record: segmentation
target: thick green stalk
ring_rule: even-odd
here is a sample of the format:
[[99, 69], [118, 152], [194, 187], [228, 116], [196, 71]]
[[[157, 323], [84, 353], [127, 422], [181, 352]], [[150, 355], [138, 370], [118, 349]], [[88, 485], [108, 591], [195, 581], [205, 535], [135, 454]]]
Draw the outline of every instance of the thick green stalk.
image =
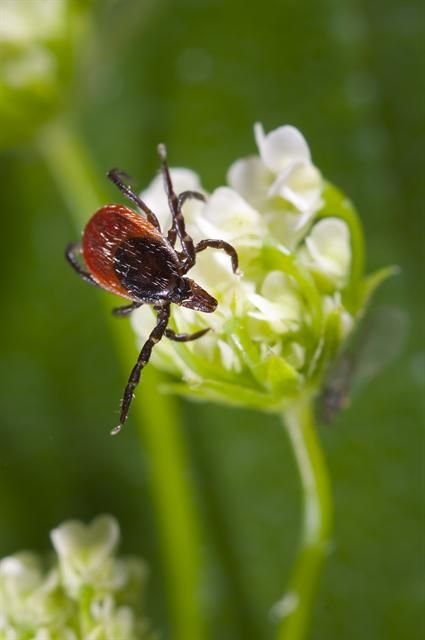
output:
[[332, 500], [328, 473], [315, 425], [310, 399], [298, 404], [284, 414], [283, 419], [293, 450], [300, 476], [303, 495], [302, 531], [298, 554], [293, 569], [286, 594], [276, 607], [276, 611], [282, 618], [278, 629], [277, 640], [302, 640], [307, 637], [308, 627], [311, 616], [314, 599], [323, 563], [328, 553], [332, 526]]
[[[187, 474], [189, 466], [176, 403], [171, 397], [160, 394], [158, 388], [161, 381], [159, 374], [148, 367], [144, 373], [137, 399], [132, 408], [132, 415], [136, 418], [143, 446], [147, 448], [150, 462], [151, 484], [167, 581], [167, 587], [172, 619], [172, 637], [178, 640], [205, 640], [207, 633], [200, 605], [201, 577], [200, 529], [194, 505], [194, 497]], [[38, 146], [57, 185], [72, 214], [76, 227], [79, 232], [92, 213], [109, 199], [98, 185], [98, 178], [85, 147], [68, 124], [62, 121], [46, 129], [40, 138]], [[121, 322], [111, 321], [111, 330], [126, 370], [136, 355], [134, 340]]]

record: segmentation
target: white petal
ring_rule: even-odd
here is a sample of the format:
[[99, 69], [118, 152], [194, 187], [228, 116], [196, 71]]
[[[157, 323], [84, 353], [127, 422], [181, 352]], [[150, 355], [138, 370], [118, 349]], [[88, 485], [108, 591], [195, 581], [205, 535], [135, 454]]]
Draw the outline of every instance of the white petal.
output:
[[283, 334], [296, 329], [298, 325], [293, 319], [285, 317], [280, 305], [268, 301], [257, 294], [252, 295], [252, 302], [258, 309], [258, 311], [254, 310], [248, 313], [249, 317], [269, 323], [271, 332], [277, 334]]
[[32, 40], [41, 40], [47, 38], [58, 38], [67, 22], [67, 7], [65, 2], [56, 0], [33, 0], [30, 2], [1, 2], [0, 38], [0, 42], [19, 44], [26, 44]]
[[262, 125], [258, 123], [254, 127], [254, 133], [261, 158], [265, 165], [275, 173], [279, 173], [291, 164], [298, 161], [311, 162], [311, 155], [307, 142], [299, 130], [292, 126], [288, 125], [280, 127], [265, 135]]
[[302, 214], [293, 209], [291, 205], [286, 205], [278, 206], [273, 202], [273, 207], [265, 213], [265, 217], [267, 221], [270, 234], [275, 240], [280, 243], [280, 250], [289, 254], [298, 243], [300, 239], [305, 233], [305, 227], [309, 224], [310, 214]]
[[261, 290], [261, 296], [255, 293], [250, 296], [250, 302], [259, 310], [249, 312], [249, 316], [268, 322], [273, 330], [279, 333], [284, 333], [290, 330], [296, 329], [301, 321], [303, 311], [301, 299], [291, 278], [280, 271], [273, 271], [268, 273], [264, 280]]
[[281, 172], [269, 190], [269, 196], [279, 196], [285, 199], [292, 204], [302, 213], [314, 213], [320, 208], [321, 204], [322, 179], [319, 171], [312, 165], [307, 163], [297, 162], [287, 168]]
[[119, 526], [116, 520], [111, 516], [106, 515], [95, 518], [88, 526], [78, 521], [68, 521], [52, 531], [50, 535], [54, 547], [60, 557], [66, 558], [86, 550], [96, 555], [107, 555], [112, 553], [119, 540]]
[[28, 592], [36, 588], [40, 585], [42, 580], [41, 565], [40, 559], [35, 554], [28, 552], [20, 552], [2, 559], [0, 563], [0, 574], [3, 584], [3, 588], [19, 592]]
[[289, 278], [282, 271], [276, 270], [268, 273], [265, 278], [261, 290], [262, 295], [273, 301], [278, 301], [284, 298], [288, 290], [292, 290], [293, 288], [290, 284]]
[[215, 190], [204, 207], [198, 219], [198, 227], [206, 237], [215, 237], [231, 242], [253, 245], [257, 245], [268, 231], [264, 221], [257, 211], [253, 208], [235, 191], [228, 187], [221, 187]]
[[345, 310], [341, 299], [341, 295], [339, 291], [337, 291], [331, 296], [323, 296], [323, 308], [325, 315], [327, 315], [336, 309], [340, 312], [340, 318], [342, 337], [346, 337], [352, 329], [354, 324], [354, 319], [349, 312]]
[[225, 369], [229, 370], [233, 370], [239, 372], [241, 369], [241, 363], [234, 350], [230, 347], [228, 343], [222, 340], [218, 340], [218, 347], [220, 352], [222, 363]]
[[139, 338], [140, 342], [144, 342], [148, 337], [154, 326], [156, 321], [156, 317], [151, 306], [147, 305], [143, 305], [143, 306], [136, 310], [131, 314], [131, 323]]
[[317, 269], [327, 276], [338, 286], [342, 286], [345, 282], [348, 276], [351, 262], [351, 251], [349, 230], [345, 222], [336, 218], [327, 218], [318, 222], [313, 228], [310, 234], [305, 240], [307, 252], [300, 252], [300, 257], [303, 261], [307, 262], [310, 267]]
[[229, 185], [249, 202], [255, 206], [259, 206], [267, 196], [267, 192], [274, 179], [274, 175], [264, 164], [258, 156], [252, 156], [250, 157], [238, 160], [232, 164], [227, 174], [227, 181]]

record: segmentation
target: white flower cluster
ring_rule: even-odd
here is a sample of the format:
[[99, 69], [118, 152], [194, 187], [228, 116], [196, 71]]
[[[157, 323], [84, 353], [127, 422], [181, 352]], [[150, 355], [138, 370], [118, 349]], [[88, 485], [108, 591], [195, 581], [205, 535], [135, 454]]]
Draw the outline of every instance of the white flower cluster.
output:
[[0, 132], [0, 146], [30, 140], [40, 125], [45, 124], [58, 110], [63, 108], [66, 102], [66, 90], [71, 81], [71, 72], [75, 49], [79, 46], [86, 27], [90, 3], [81, 3], [70, 0], [0, 0], [0, 118], [2, 125]]
[[77, 521], [66, 522], [51, 532], [51, 539], [59, 560], [46, 570], [40, 557], [30, 552], [21, 552], [0, 561], [0, 640], [146, 640], [150, 637], [145, 619], [140, 612], [142, 586], [146, 577], [146, 566], [136, 558], [118, 559], [113, 556], [119, 538], [119, 527], [115, 519], [110, 516], [100, 516], [87, 526]]
[[[283, 126], [266, 135], [258, 123], [254, 132], [260, 155], [238, 160], [228, 170], [228, 186], [219, 187], [210, 194], [205, 192], [197, 175], [188, 169], [171, 169], [175, 191], [198, 190], [207, 196], [206, 204], [196, 200], [186, 201], [183, 211], [187, 228], [196, 243], [205, 238], [222, 239], [233, 245], [239, 254], [241, 275], [233, 274], [228, 256], [218, 250], [209, 250], [199, 254], [190, 276], [218, 300], [218, 309], [211, 315], [180, 307], [173, 306], [172, 319], [175, 331], [188, 333], [207, 327], [212, 330], [200, 340], [184, 344], [162, 340], [154, 351], [152, 359], [158, 366], [187, 383], [198, 396], [240, 404], [281, 404], [315, 376], [318, 363], [322, 363], [328, 320], [333, 324], [333, 339], [339, 343], [351, 325], [353, 319], [341, 303], [349, 280], [352, 257], [350, 232], [345, 220], [324, 212], [323, 194], [325, 183], [318, 169], [313, 165], [309, 148], [302, 134], [292, 126]], [[158, 217], [163, 229], [170, 227], [170, 215], [161, 179], [159, 175], [141, 196]], [[133, 313], [133, 325], [142, 344], [154, 323], [153, 311], [147, 306]], [[179, 387], [179, 392], [188, 393], [187, 384]], [[240, 387], [252, 393], [241, 396]]]

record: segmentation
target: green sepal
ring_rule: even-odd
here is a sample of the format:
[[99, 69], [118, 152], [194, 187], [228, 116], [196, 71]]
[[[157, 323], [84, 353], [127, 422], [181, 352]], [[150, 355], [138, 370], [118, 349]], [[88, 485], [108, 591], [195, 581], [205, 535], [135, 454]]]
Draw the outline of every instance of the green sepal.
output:
[[330, 312], [327, 317], [322, 339], [321, 339], [316, 356], [313, 361], [308, 373], [309, 384], [314, 388], [318, 387], [321, 383], [324, 374], [328, 367], [334, 360], [341, 346], [343, 335], [343, 329], [341, 319], [341, 308], [336, 308]]
[[264, 359], [259, 366], [259, 374], [263, 376], [264, 382], [264, 386], [270, 390], [273, 394], [285, 399], [295, 396], [299, 391], [302, 376], [283, 358], [272, 353]]
[[230, 406], [257, 409], [257, 410], [270, 411], [278, 410], [284, 404], [281, 398], [272, 394], [255, 390], [235, 384], [231, 384], [214, 380], [205, 380], [198, 384], [180, 383], [172, 383], [161, 385], [161, 390], [166, 392], [173, 393], [197, 401], [201, 400], [206, 401], [218, 402]]
[[300, 376], [296, 369], [289, 364], [285, 359], [278, 355], [271, 352], [267, 355], [261, 354], [260, 345], [252, 341], [247, 330], [241, 321], [230, 334], [230, 337], [241, 358], [250, 371], [260, 387], [277, 397], [292, 396], [297, 393], [300, 381]]
[[362, 287], [362, 292], [361, 307], [366, 306], [377, 289], [384, 281], [393, 276], [400, 274], [400, 268], [395, 265], [379, 269], [366, 277], [363, 282]]
[[238, 372], [229, 371], [222, 366], [221, 362], [210, 362], [201, 356], [190, 350], [185, 344], [175, 343], [172, 345], [174, 350], [179, 356], [187, 368], [193, 372], [195, 380], [200, 378], [204, 380], [213, 378], [231, 384], [234, 382], [235, 378], [249, 387], [255, 385], [252, 378], [246, 371]]

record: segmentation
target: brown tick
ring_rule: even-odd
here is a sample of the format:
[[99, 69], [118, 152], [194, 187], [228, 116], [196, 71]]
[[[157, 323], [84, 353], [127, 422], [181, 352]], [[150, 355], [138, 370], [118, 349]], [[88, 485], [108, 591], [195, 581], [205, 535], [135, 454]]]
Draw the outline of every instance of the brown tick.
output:
[[[214, 313], [218, 301], [186, 275], [195, 264], [196, 254], [208, 248], [222, 249], [230, 256], [233, 270], [236, 274], [238, 267], [238, 256], [236, 250], [227, 242], [217, 239], [206, 239], [195, 244], [186, 230], [181, 206], [190, 198], [205, 201], [204, 195], [196, 191], [185, 191], [177, 195], [174, 191], [167, 160], [166, 147], [162, 144], [158, 146], [164, 185], [172, 217], [171, 226], [166, 235], [162, 232], [156, 215], [124, 180], [128, 175], [114, 168], [106, 175], [127, 198], [137, 205], [139, 212], [119, 204], [112, 204], [101, 207], [89, 220], [83, 232], [82, 242], [68, 245], [65, 255], [69, 263], [83, 280], [129, 300], [132, 303], [112, 310], [115, 315], [125, 316], [144, 304], [152, 305], [157, 314], [157, 322], [143, 346], [128, 379], [122, 398], [119, 424], [110, 433], [117, 434], [126, 420], [142, 370], [149, 361], [153, 347], [165, 336], [174, 341], [184, 342], [201, 338], [209, 329], [204, 329], [191, 334], [178, 334], [167, 327], [169, 321], [171, 303], [206, 313]], [[81, 266], [77, 254], [81, 253], [86, 267]], [[174, 247], [178, 238], [180, 245], [180, 251]]]

